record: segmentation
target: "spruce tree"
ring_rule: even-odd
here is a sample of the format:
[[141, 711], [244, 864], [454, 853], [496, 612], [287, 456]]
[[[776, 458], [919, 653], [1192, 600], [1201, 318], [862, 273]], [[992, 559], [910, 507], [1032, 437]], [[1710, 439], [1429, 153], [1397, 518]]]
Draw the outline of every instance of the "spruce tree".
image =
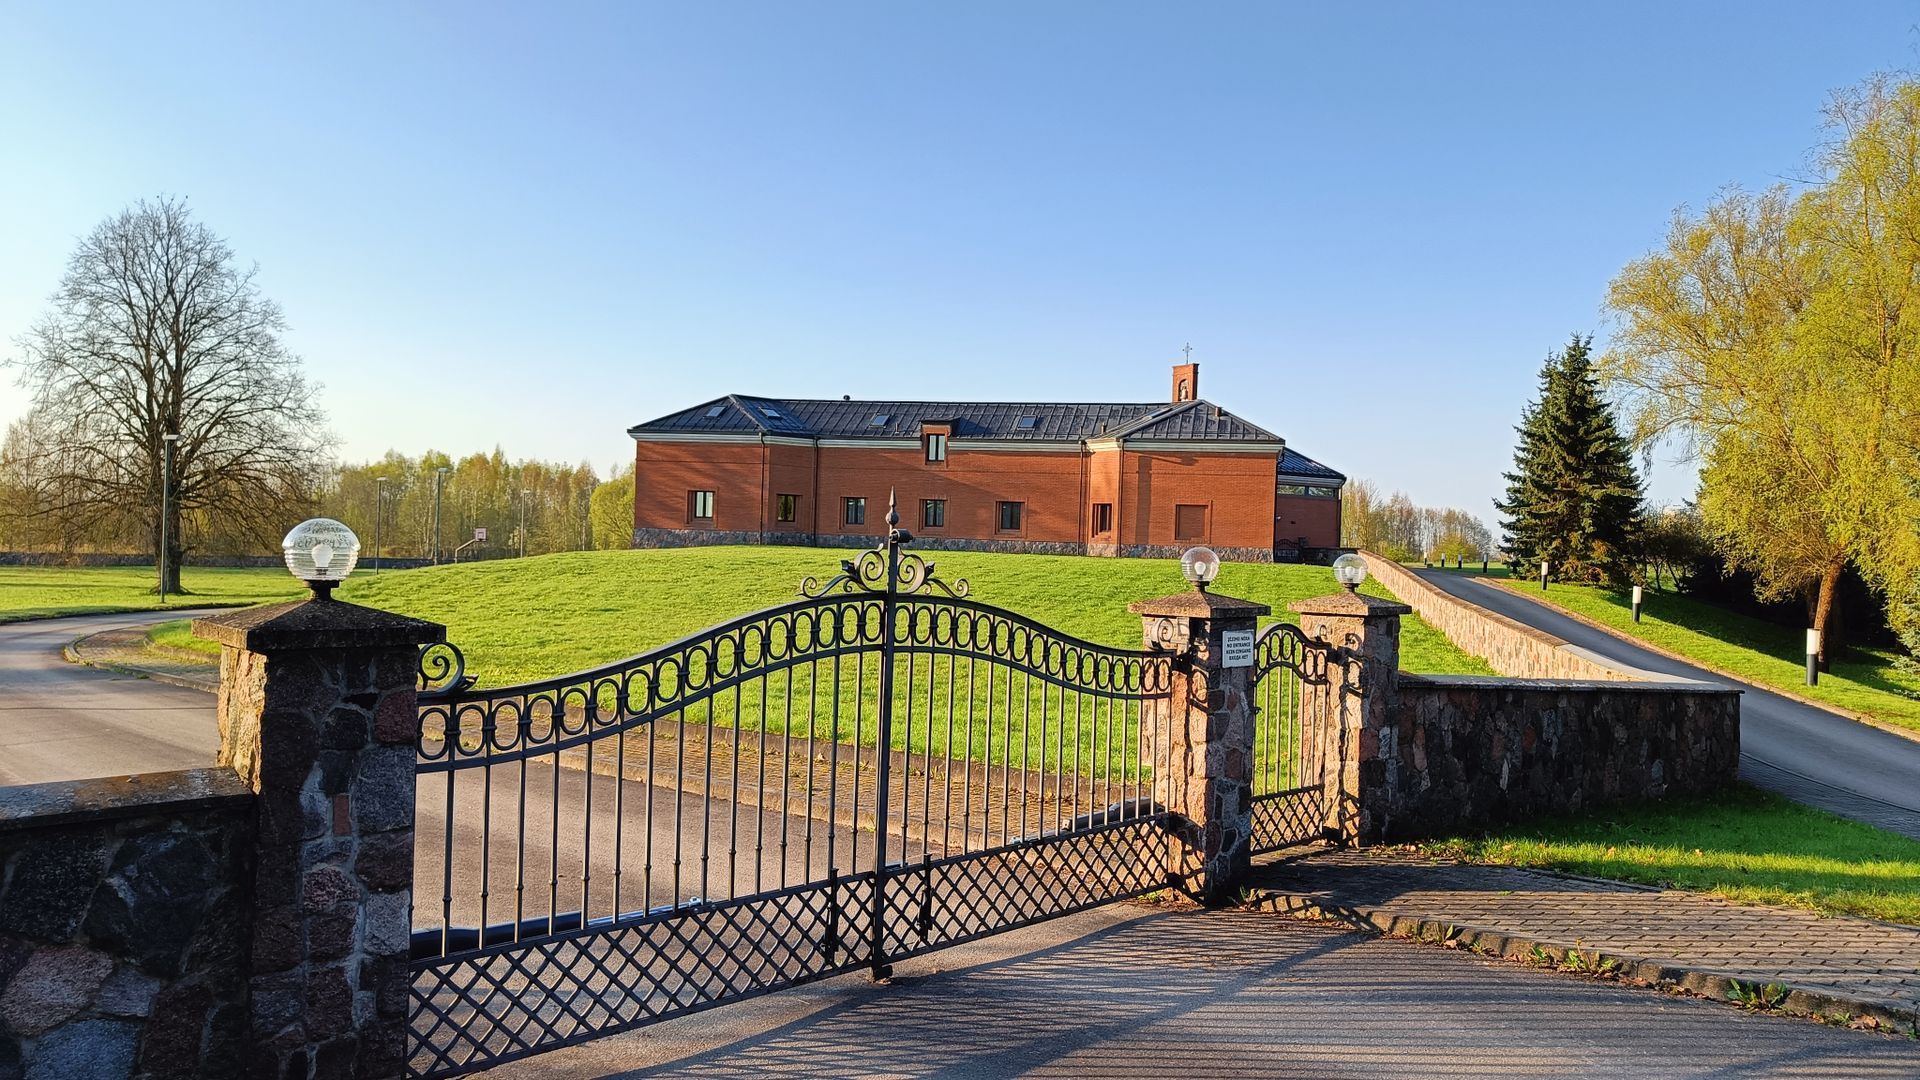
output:
[[1495, 504], [1503, 516], [1504, 543], [1514, 566], [1528, 572], [1542, 560], [1548, 561], [1550, 576], [1562, 581], [1628, 583], [1635, 575], [1642, 496], [1639, 477], [1610, 405], [1600, 395], [1590, 356], [1590, 337], [1574, 336], [1564, 351], [1549, 355], [1540, 375], [1540, 397], [1523, 413], [1514, 471], [1504, 475], [1509, 487], [1505, 501]]

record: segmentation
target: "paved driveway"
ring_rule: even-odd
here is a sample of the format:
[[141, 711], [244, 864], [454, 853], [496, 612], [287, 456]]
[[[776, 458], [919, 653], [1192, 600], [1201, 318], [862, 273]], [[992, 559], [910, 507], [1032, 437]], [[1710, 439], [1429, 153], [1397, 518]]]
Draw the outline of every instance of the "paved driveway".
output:
[[1116, 905], [901, 963], [890, 986], [853, 974], [562, 1050], [490, 1071], [494, 1077], [874, 1077], [955, 1080], [1020, 1076], [1088, 1080], [1172, 1077], [1253, 1078], [1463, 1077], [1886, 1078], [1920, 1076], [1920, 1051], [1911, 1040], [1739, 1012], [1719, 1003], [1667, 996], [1248, 911], [1191, 912]]
[[61, 659], [62, 646], [80, 636], [117, 627], [146, 625], [206, 612], [171, 611], [163, 612], [84, 616], [0, 625], [0, 786], [172, 770], [212, 765], [218, 739], [213, 701], [206, 693], [66, 663]]
[[1742, 779], [1801, 802], [1920, 839], [1920, 743], [1632, 645], [1486, 580], [1458, 573], [1415, 570], [1423, 579], [1453, 595], [1633, 667], [1744, 689], [1741, 704]]

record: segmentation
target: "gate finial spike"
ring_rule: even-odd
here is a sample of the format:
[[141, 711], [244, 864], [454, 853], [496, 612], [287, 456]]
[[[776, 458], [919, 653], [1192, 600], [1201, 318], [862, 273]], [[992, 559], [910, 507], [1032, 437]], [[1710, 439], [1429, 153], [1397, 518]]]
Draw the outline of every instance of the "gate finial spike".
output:
[[891, 527], [898, 527], [900, 519], [897, 512], [896, 495], [896, 490], [890, 487], [889, 498], [889, 507], [885, 522]]

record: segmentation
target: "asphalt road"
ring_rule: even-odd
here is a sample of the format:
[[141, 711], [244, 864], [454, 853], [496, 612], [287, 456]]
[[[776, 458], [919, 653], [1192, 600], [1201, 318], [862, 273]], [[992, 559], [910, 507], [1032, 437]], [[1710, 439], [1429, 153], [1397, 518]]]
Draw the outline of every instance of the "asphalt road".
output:
[[1449, 593], [1611, 659], [1640, 669], [1741, 688], [1741, 778], [1800, 802], [1920, 839], [1920, 743], [1624, 642], [1499, 585], [1470, 575], [1431, 570], [1415, 570], [1423, 579]]
[[85, 616], [0, 625], [0, 784], [12, 785], [210, 766], [217, 749], [217, 723], [211, 697], [202, 692], [67, 663], [60, 656], [64, 645], [84, 635], [113, 628], [146, 625], [206, 612], [177, 611]]

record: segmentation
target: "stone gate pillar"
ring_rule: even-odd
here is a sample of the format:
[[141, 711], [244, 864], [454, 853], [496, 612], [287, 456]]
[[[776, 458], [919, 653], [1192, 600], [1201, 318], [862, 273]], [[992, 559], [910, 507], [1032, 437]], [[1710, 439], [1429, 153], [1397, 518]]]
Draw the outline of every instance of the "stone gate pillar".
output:
[[257, 793], [257, 832], [253, 857], [255, 919], [245, 948], [251, 1027], [247, 1072], [256, 1077], [401, 1077], [406, 1055], [416, 747], [415, 677], [418, 646], [444, 640], [443, 626], [329, 599], [316, 598], [194, 620], [195, 635], [222, 643], [218, 762], [234, 769]]
[[1257, 617], [1270, 612], [1267, 605], [1197, 590], [1128, 605], [1129, 611], [1142, 616], [1145, 645], [1174, 653], [1171, 694], [1145, 703], [1142, 726], [1143, 744], [1153, 772], [1155, 802], [1176, 816], [1176, 841], [1168, 872], [1188, 891], [1210, 906], [1227, 904], [1250, 868], [1254, 722], [1252, 684], [1253, 643]]
[[1394, 737], [1388, 721], [1398, 681], [1400, 617], [1413, 609], [1399, 602], [1350, 591], [1290, 603], [1288, 608], [1299, 615], [1301, 630], [1310, 638], [1327, 643], [1336, 649], [1328, 664], [1328, 680], [1305, 687], [1307, 727], [1324, 761], [1322, 804], [1326, 834], [1342, 843], [1361, 843], [1376, 834], [1378, 825], [1371, 808], [1380, 804], [1374, 794], [1384, 790], [1387, 779], [1380, 753], [1380, 740]]

